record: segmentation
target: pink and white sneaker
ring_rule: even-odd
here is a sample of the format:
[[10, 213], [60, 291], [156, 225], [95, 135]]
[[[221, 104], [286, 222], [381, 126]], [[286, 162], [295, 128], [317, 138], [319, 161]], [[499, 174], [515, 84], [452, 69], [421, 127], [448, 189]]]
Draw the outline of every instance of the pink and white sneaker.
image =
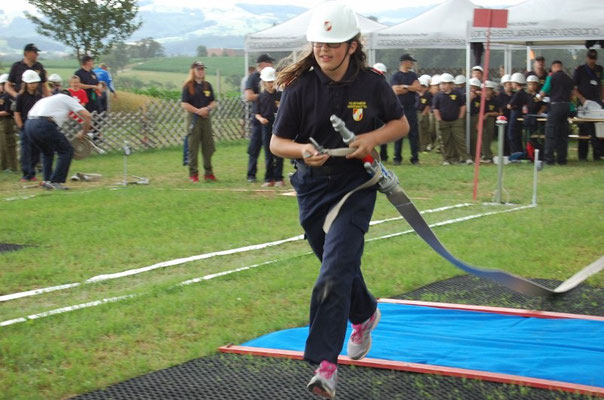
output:
[[373, 315], [366, 321], [360, 324], [352, 324], [353, 331], [349, 339], [347, 346], [347, 353], [350, 358], [354, 360], [359, 360], [365, 357], [371, 348], [371, 331], [378, 325], [381, 315], [379, 309], [376, 309]]
[[335, 399], [337, 380], [337, 365], [324, 360], [320, 363], [319, 367], [315, 370], [315, 374], [308, 384], [307, 389], [314, 394], [321, 397], [331, 399]]

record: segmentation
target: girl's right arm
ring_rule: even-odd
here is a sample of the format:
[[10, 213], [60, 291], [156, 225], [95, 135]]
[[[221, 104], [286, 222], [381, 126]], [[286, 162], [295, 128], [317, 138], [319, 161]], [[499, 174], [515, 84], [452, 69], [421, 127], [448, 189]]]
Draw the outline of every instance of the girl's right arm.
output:
[[16, 111], [14, 113], [14, 118], [15, 122], [19, 129], [22, 129], [23, 125], [23, 121], [21, 117], [21, 113]]

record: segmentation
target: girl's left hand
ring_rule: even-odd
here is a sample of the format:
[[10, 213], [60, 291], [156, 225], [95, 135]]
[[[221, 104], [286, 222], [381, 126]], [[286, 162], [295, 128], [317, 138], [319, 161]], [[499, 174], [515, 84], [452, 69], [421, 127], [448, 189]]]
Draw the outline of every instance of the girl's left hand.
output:
[[371, 134], [362, 134], [356, 136], [355, 140], [350, 143], [348, 147], [356, 147], [357, 149], [352, 153], [346, 156], [347, 159], [357, 158], [362, 160], [363, 159], [372, 152], [374, 148], [377, 144]]

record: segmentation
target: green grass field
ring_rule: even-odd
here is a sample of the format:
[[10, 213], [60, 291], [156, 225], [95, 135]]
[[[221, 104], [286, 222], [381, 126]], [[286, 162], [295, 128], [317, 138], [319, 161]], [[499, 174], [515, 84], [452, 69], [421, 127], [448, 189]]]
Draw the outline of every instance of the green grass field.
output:
[[[0, 327], [0, 399], [59, 399], [93, 390], [142, 374], [216, 352], [217, 347], [233, 342], [237, 344], [269, 332], [306, 324], [308, 302], [319, 264], [302, 240], [256, 250], [196, 260], [117, 279], [84, 284], [91, 277], [145, 267], [164, 261], [286, 239], [300, 234], [295, 197], [282, 195], [290, 188], [261, 190], [260, 184], [246, 184], [246, 142], [220, 143], [213, 161], [218, 183], [189, 184], [179, 148], [134, 154], [128, 158], [128, 172], [152, 179], [148, 186], [115, 186], [122, 179], [123, 155], [110, 154], [73, 162], [69, 172], [100, 172], [104, 178], [98, 183], [73, 182], [69, 192], [48, 192], [38, 188], [24, 188], [15, 174], [0, 173], [0, 242], [29, 245], [20, 251], [0, 253], [0, 295], [71, 283], [82, 283], [77, 287], [0, 303], [0, 322], [78, 304], [132, 294], [138, 296], [116, 302]], [[544, 168], [539, 177], [538, 207], [484, 217], [435, 228], [435, 233], [453, 254], [474, 265], [504, 269], [526, 277], [563, 280], [601, 256], [604, 227], [604, 202], [602, 195], [603, 165], [576, 161], [576, 150], [571, 149], [569, 166]], [[438, 154], [421, 154], [421, 166], [406, 165], [394, 167], [402, 186], [421, 210], [470, 202], [471, 206], [424, 215], [430, 223], [511, 208], [486, 205], [496, 185], [496, 166], [482, 166], [478, 201], [472, 202], [472, 166], [441, 166]], [[442, 259], [414, 234], [367, 242], [362, 267], [368, 285], [376, 296], [389, 297], [462, 273]], [[529, 205], [532, 194], [532, 164], [506, 165], [505, 186], [513, 203]], [[398, 220], [372, 226], [366, 238], [370, 239], [410, 229], [404, 221]], [[274, 262], [186, 286], [174, 286], [188, 279], [268, 262]], [[396, 211], [380, 193], [373, 219], [396, 218]], [[604, 287], [604, 273], [588, 279], [593, 286]], [[294, 170], [286, 161], [286, 173]], [[260, 162], [259, 179], [264, 171]]]
[[244, 72], [244, 56], [224, 57], [180, 57], [171, 57], [151, 59], [133, 67], [134, 70], [143, 71], [178, 72], [187, 72], [193, 62], [199, 60], [203, 61], [206, 66], [208, 74], [214, 75], [219, 71], [224, 76], [234, 75], [243, 76]]

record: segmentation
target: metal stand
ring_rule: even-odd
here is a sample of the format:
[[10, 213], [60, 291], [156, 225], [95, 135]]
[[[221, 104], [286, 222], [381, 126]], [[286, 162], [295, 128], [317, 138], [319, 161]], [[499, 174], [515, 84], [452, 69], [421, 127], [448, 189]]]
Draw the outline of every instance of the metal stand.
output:
[[499, 119], [495, 122], [498, 127], [498, 157], [497, 161], [498, 167], [498, 178], [497, 189], [495, 193], [494, 200], [495, 203], [504, 204], [504, 201], [502, 200], [503, 188], [503, 176], [504, 154], [504, 147], [505, 129], [507, 125], [507, 120]]
[[128, 156], [132, 154], [131, 148], [129, 146], [127, 141], [124, 141], [124, 145], [122, 149], [123, 149], [124, 155], [123, 159], [124, 161], [124, 173], [122, 185], [126, 186], [128, 185], [127, 176], [127, 160]]
[[534, 158], [534, 169], [533, 190], [533, 195], [531, 205], [536, 207], [537, 203], [537, 187], [538, 175], [538, 171], [541, 170], [541, 165], [542, 161], [539, 160], [539, 149], [535, 149]]

